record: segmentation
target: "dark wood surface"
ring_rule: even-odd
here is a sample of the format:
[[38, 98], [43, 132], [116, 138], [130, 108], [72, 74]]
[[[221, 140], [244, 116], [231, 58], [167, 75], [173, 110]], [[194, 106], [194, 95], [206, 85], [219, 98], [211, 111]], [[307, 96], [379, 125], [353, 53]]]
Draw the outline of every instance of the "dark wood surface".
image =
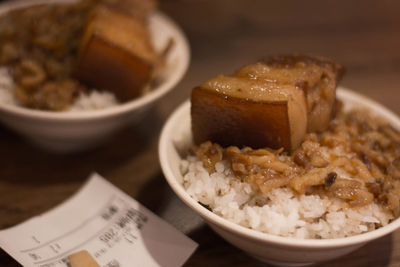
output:
[[[102, 146], [87, 152], [71, 155], [55, 155], [41, 150], [31, 145], [0, 124], [0, 229], [10, 227], [59, 204], [78, 189], [91, 172], [96, 171], [199, 243], [199, 248], [187, 262], [185, 266], [267, 266], [255, 260], [224, 241], [206, 226], [199, 217], [178, 200], [165, 182], [158, 163], [157, 148], [158, 135], [165, 120], [175, 107], [189, 96], [191, 88], [219, 73], [230, 73], [242, 65], [268, 55], [295, 52], [310, 52], [331, 57], [347, 67], [348, 72], [341, 84], [381, 102], [400, 115], [400, 15], [400, 1], [391, 0], [375, 1], [320, 1], [316, 0], [306, 1], [234, 1], [230, 0], [216, 1], [198, 1], [194, 0], [180, 1], [167, 0], [161, 2], [161, 9], [176, 21], [186, 33], [192, 49], [191, 65], [185, 77], [175, 89], [146, 114], [142, 121], [121, 132]], [[320, 266], [400, 266], [400, 230], [371, 243], [348, 255]], [[0, 250], [0, 266], [19, 266], [16, 262], [4, 252]]]

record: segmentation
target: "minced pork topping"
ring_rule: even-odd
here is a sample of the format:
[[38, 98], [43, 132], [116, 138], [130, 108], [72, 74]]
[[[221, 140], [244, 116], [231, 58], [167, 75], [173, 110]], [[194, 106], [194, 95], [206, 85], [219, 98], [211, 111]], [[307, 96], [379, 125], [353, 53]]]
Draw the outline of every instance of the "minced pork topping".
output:
[[400, 213], [400, 133], [385, 121], [372, 115], [368, 112], [359, 110], [346, 113], [340, 111], [335, 119], [331, 121], [328, 130], [321, 133], [309, 133], [298, 149], [289, 154], [282, 149], [274, 150], [268, 148], [260, 149], [253, 149], [249, 147], [240, 148], [235, 146], [231, 146], [224, 148], [217, 144], [207, 141], [194, 148], [194, 152], [201, 160], [204, 166], [210, 173], [214, 172], [216, 163], [222, 161], [226, 161], [238, 179], [251, 185], [253, 189], [265, 194], [277, 188], [286, 187], [291, 189], [298, 194], [326, 196], [330, 198], [342, 200], [344, 207], [358, 207], [367, 205], [374, 202], [380, 205], [388, 212], [398, 217]]

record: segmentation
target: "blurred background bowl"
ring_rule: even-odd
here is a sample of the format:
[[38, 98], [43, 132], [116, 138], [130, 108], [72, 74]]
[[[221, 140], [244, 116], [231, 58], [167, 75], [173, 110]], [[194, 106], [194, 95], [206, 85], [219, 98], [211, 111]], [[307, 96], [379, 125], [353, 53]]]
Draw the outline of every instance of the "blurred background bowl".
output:
[[[181, 200], [204, 219], [212, 229], [227, 241], [258, 259], [277, 265], [286, 266], [301, 266], [337, 258], [353, 251], [373, 240], [377, 239], [394, 231], [400, 227], [400, 219], [395, 220], [389, 224], [376, 230], [366, 233], [345, 238], [329, 239], [297, 239], [278, 236], [260, 232], [238, 225], [215, 214], [194, 200], [185, 190], [182, 185], [183, 177], [180, 170], [180, 161], [187, 156], [188, 150], [193, 144], [192, 140], [190, 110], [190, 102], [186, 101], [174, 111], [165, 124], [159, 140], [159, 159], [165, 178], [172, 189]], [[356, 107], [368, 108], [374, 114], [386, 119], [395, 128], [400, 129], [400, 120], [395, 114], [379, 104], [361, 95], [345, 89], [339, 88], [337, 94], [338, 98], [343, 101], [345, 109]]]
[[[161, 81], [152, 88], [150, 92], [138, 98], [116, 106], [100, 110], [76, 112], [72, 113], [35, 110], [9, 104], [0, 103], [0, 121], [5, 125], [30, 141], [49, 151], [62, 152], [75, 152], [88, 149], [101, 144], [116, 132], [127, 126], [131, 125], [142, 117], [144, 112], [163, 96], [174, 88], [183, 77], [188, 67], [190, 59], [190, 52], [188, 43], [182, 31], [170, 18], [158, 11], [150, 17], [150, 32], [155, 49], [160, 51], [172, 37], [174, 43], [167, 57], [165, 72], [163, 72]], [[30, 1], [19, 1], [7, 2], [0, 4], [0, 16], [11, 10], [46, 3], [58, 3], [77, 2], [74, 0], [34, 0]]]

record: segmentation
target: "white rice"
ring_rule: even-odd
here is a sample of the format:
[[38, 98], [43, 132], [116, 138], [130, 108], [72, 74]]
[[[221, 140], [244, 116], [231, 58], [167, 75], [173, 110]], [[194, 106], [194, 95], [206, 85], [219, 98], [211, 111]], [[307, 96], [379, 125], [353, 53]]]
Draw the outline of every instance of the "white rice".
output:
[[[62, 111], [63, 112], [76, 112], [96, 110], [103, 109], [115, 106], [119, 104], [114, 94], [107, 91], [102, 91], [92, 90], [88, 93], [80, 93], [78, 97], [68, 110]], [[13, 91], [13, 80], [6, 67], [0, 67], [0, 104], [15, 105], [22, 106], [20, 102], [15, 97]]]
[[216, 164], [214, 173], [209, 174], [200, 159], [194, 156], [190, 156], [181, 162], [181, 171], [184, 175], [183, 185], [187, 192], [197, 201], [207, 206], [215, 213], [237, 224], [259, 231], [276, 235], [305, 239], [306, 238], [336, 238], [350, 236], [373, 230], [389, 223], [392, 217], [378, 205], [374, 203], [360, 207], [350, 207], [344, 202], [338, 199], [331, 199], [314, 195], [298, 195], [288, 188], [278, 188], [264, 195], [252, 189], [250, 185], [235, 177], [227, 163], [223, 161]]
[[118, 102], [115, 96], [115, 95], [110, 92], [106, 91], [102, 91], [92, 90], [91, 92], [87, 93], [80, 93], [80, 94], [68, 111], [72, 112], [76, 111], [95, 110], [103, 109], [111, 107], [118, 105]]

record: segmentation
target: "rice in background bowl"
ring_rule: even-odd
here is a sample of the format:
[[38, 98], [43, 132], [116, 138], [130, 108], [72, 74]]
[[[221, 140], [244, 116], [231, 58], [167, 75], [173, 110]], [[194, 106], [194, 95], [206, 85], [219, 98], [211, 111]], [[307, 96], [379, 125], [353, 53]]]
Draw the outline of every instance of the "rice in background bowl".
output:
[[[188, 149], [193, 145], [190, 124], [190, 103], [186, 102], [173, 113], [165, 125], [160, 138], [159, 153], [162, 169], [168, 182], [177, 195], [190, 207], [196, 212], [200, 214], [214, 230], [229, 242], [256, 257], [269, 262], [285, 266], [291, 264], [302, 265], [314, 262], [330, 260], [348, 253], [360, 247], [368, 242], [383, 236], [397, 229], [400, 225], [399, 218], [384, 226], [372, 231], [347, 237], [320, 239], [300, 239], [292, 237], [284, 237], [253, 230], [230, 221], [212, 212], [202, 205], [187, 192], [183, 186], [184, 180], [180, 166], [182, 160], [186, 158]], [[343, 101], [346, 109], [353, 108], [365, 108], [388, 121], [395, 129], [400, 129], [400, 121], [398, 117], [380, 105], [362, 96], [344, 89], [338, 89], [338, 98]], [[285, 218], [284, 223], [290, 224]], [[227, 205], [236, 206], [232, 203]], [[220, 165], [219, 170], [223, 171]]]
[[[30, 109], [15, 105], [9, 93], [0, 90], [0, 121], [5, 125], [44, 149], [57, 152], [74, 152], [84, 150], [98, 145], [105, 141], [111, 135], [122, 128], [139, 120], [144, 112], [159, 99], [172, 89], [182, 78], [188, 67], [190, 56], [188, 43], [182, 31], [172, 20], [160, 12], [155, 12], [150, 18], [150, 33], [156, 50], [161, 51], [170, 39], [174, 39], [174, 45], [169, 52], [166, 59], [166, 67], [160, 78], [160, 82], [155, 85], [150, 92], [140, 97], [125, 103], [114, 105], [99, 109], [93, 110], [62, 112], [43, 111]], [[52, 3], [66, 3], [77, 2], [73, 0], [63, 0], [59, 1], [49, 0], [37, 0], [28, 2], [24, 1], [7, 2], [0, 5], [0, 15], [10, 10], [39, 4]], [[104, 94], [100, 102], [110, 105], [108, 100], [104, 101]], [[0, 75], [0, 84], [4, 84], [4, 76]], [[94, 96], [97, 100], [99, 95]]]
[[[92, 90], [88, 92], [80, 92], [78, 96], [72, 104], [67, 110], [59, 111], [57, 112], [78, 112], [94, 110], [100, 110], [119, 105], [120, 104], [113, 93], [106, 91]], [[0, 104], [4, 104], [16, 106], [23, 108], [27, 108], [22, 105], [15, 96], [13, 92], [14, 84], [12, 77], [8, 68], [4, 67], [0, 67]]]

